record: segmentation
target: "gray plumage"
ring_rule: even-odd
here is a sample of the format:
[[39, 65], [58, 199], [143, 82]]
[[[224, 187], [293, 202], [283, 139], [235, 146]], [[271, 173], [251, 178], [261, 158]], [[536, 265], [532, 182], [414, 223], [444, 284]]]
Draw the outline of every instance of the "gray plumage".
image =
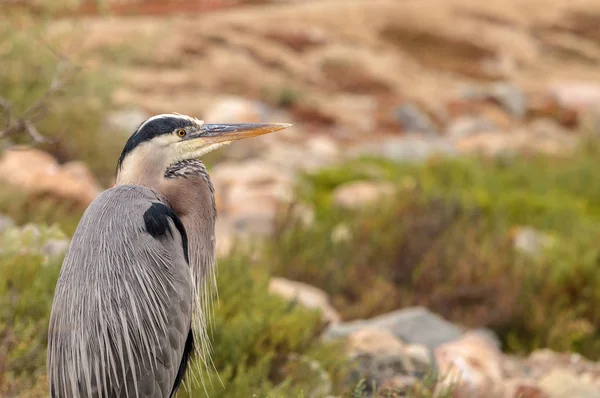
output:
[[[156, 193], [144, 187], [124, 185], [105, 191], [87, 210], [82, 218], [65, 259], [55, 294], [55, 303], [61, 303], [60, 312], [54, 310], [50, 323], [50, 333], [57, 332], [49, 343], [51, 396], [92, 397], [167, 397], [174, 386], [164, 382], [175, 379], [191, 323], [192, 295], [192, 277], [183, 248], [183, 239], [173, 220], [166, 220], [171, 230], [155, 237], [139, 226], [152, 203], [165, 204]], [[97, 233], [97, 225], [103, 225], [107, 233]], [[82, 289], [71, 289], [78, 284]]]
[[181, 385], [193, 352], [199, 357], [199, 364], [206, 366], [210, 363], [210, 345], [207, 331], [213, 297], [216, 292], [214, 231], [216, 212], [213, 187], [204, 165], [198, 158], [208, 152], [235, 140], [279, 130], [290, 125], [208, 125], [199, 120], [179, 114], [166, 114], [147, 119], [130, 137], [118, 162], [116, 186], [101, 193], [85, 211], [76, 230], [63, 263], [57, 284], [49, 323], [47, 367], [51, 397], [145, 397], [160, 398], [173, 396]]

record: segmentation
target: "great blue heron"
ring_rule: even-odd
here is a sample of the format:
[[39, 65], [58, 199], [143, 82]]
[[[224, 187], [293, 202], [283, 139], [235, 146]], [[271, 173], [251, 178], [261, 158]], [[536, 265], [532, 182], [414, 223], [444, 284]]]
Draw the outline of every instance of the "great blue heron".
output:
[[291, 126], [287, 124], [245, 124], [217, 125], [179, 114], [165, 114], [152, 117], [141, 124], [128, 140], [117, 163], [116, 185], [100, 194], [84, 212], [66, 254], [57, 283], [49, 324], [47, 366], [50, 393], [53, 398], [102, 397], [171, 397], [179, 389], [191, 355], [195, 350], [206, 362], [210, 349], [206, 327], [212, 289], [216, 288], [214, 273], [215, 249], [214, 231], [216, 212], [213, 187], [201, 156], [233, 141], [276, 131]]

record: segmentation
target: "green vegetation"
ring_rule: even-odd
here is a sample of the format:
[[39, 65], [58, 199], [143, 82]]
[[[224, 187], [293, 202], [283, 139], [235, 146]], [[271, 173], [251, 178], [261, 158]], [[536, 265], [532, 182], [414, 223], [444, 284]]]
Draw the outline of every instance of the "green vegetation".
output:
[[[283, 213], [272, 237], [266, 241], [257, 255], [248, 256], [240, 249], [219, 262], [219, 298], [212, 331], [214, 369], [206, 374], [205, 386], [211, 397], [296, 397], [343, 393], [350, 397], [366, 397], [372, 388], [363, 383], [348, 387], [347, 364], [339, 344], [323, 344], [316, 339], [323, 327], [319, 315], [268, 294], [268, 277], [276, 274], [315, 285], [327, 291], [345, 319], [368, 317], [408, 305], [425, 305], [450, 320], [470, 326], [486, 326], [496, 331], [509, 351], [526, 352], [541, 347], [577, 351], [596, 360], [600, 357], [600, 278], [597, 270], [600, 262], [600, 149], [595, 139], [588, 140], [574, 155], [560, 159], [543, 156], [495, 159], [434, 159], [422, 165], [402, 164], [371, 158], [359, 159], [303, 177], [298, 187], [298, 200], [315, 208], [317, 220], [309, 226]], [[61, 239], [72, 234], [82, 213], [68, 204], [0, 189], [0, 212], [10, 215], [18, 224], [36, 223], [40, 228], [11, 228], [0, 235], [0, 397], [47, 397], [45, 370], [47, 321], [62, 259], [45, 256], [40, 249], [50, 239]], [[84, 68], [48, 102], [45, 117], [36, 122], [37, 129], [52, 142], [40, 145], [63, 162], [76, 159], [85, 161], [105, 187], [112, 183], [116, 159], [125, 139], [107, 138], [102, 122], [111, 105], [110, 94], [116, 82], [104, 72]], [[18, 116], [47, 91], [61, 60], [50, 48], [65, 40], [57, 35], [47, 38], [44, 22], [21, 13], [10, 18], [0, 17], [0, 61], [6, 73], [0, 74], [0, 93], [10, 104]], [[385, 180], [396, 184], [397, 196], [359, 212], [341, 210], [332, 205], [332, 191], [341, 184], [356, 180]], [[517, 251], [513, 242], [519, 227], [531, 227], [552, 239], [536, 256]], [[302, 94], [287, 88], [264, 93], [275, 104], [292, 107], [302, 101]], [[145, 54], [126, 54], [118, 47], [105, 56], [121, 62], [143, 62]], [[430, 396], [432, 385], [424, 382], [422, 388], [408, 393], [415, 397]], [[24, 134], [12, 138], [15, 143], [28, 142]], [[204, 387], [191, 385], [192, 392], [200, 393]], [[0, 112], [0, 126], [6, 117]], [[40, 37], [52, 42], [48, 47]]]
[[[205, 383], [210, 397], [247, 397], [251, 396], [288, 397], [308, 394], [316, 388], [337, 387], [343, 375], [339, 346], [335, 344], [322, 345], [316, 338], [322, 327], [319, 313], [302, 309], [296, 304], [288, 302], [268, 294], [268, 275], [261, 266], [251, 267], [249, 258], [239, 254], [220, 261], [218, 281], [220, 300], [216, 308], [212, 332], [214, 369], [208, 373]], [[11, 228], [0, 234], [0, 273], [3, 277], [0, 284], [0, 397], [47, 397], [45, 374], [46, 340], [49, 312], [62, 258], [46, 258], [38, 250], [50, 239], [62, 238], [63, 234], [56, 227], [50, 228], [42, 227], [37, 234], [35, 228]], [[319, 363], [322, 369], [316, 372], [309, 366], [311, 362]], [[324, 378], [323, 384], [315, 385], [314, 380]], [[197, 395], [203, 389], [200, 385], [194, 387]], [[178, 396], [185, 396], [185, 390]]]
[[[26, 14], [19, 14], [9, 18], [0, 17], [0, 63], [4, 72], [0, 75], [0, 91], [2, 98], [10, 104], [13, 119], [17, 118], [38, 101], [42, 100], [42, 106], [30, 116], [40, 134], [50, 141], [37, 147], [51, 153], [61, 162], [72, 160], [84, 160], [99, 179], [105, 185], [111, 184], [114, 177], [114, 161], [118, 156], [125, 140], [107, 139], [107, 134], [115, 134], [104, 130], [103, 125], [107, 111], [110, 107], [110, 95], [116, 83], [115, 79], [106, 71], [95, 70], [78, 65], [74, 59], [64, 61], [60, 50], [74, 41], [73, 32], [49, 35], [46, 24], [38, 18], [32, 18]], [[22, 132], [8, 138], [15, 144], [31, 144], [32, 141], [27, 134]], [[49, 93], [53, 82], [60, 82], [60, 89]], [[5, 126], [6, 114], [0, 111], [0, 125]], [[69, 74], [68, 68], [73, 68], [76, 72]]]
[[52, 302], [54, 289], [58, 275], [62, 258], [48, 258], [41, 253], [40, 249], [49, 239], [60, 239], [65, 236], [56, 228], [33, 228], [27, 227], [22, 230], [18, 228], [11, 228], [0, 234], [0, 302], [0, 397], [45, 397], [45, 369], [48, 317]]
[[[600, 280], [597, 272], [600, 256], [600, 180], [595, 174], [600, 166], [598, 145], [592, 139], [570, 158], [558, 159], [541, 156], [509, 159], [434, 159], [422, 165], [397, 164], [379, 159], [360, 159], [306, 176], [300, 186], [300, 198], [316, 208], [316, 223], [306, 226], [290, 217], [283, 217], [262, 258], [276, 274], [316, 285], [329, 293], [345, 319], [368, 317], [407, 305], [424, 305], [452, 320], [470, 326], [486, 326], [498, 332], [508, 350], [522, 352], [541, 347], [577, 351], [596, 359], [600, 356], [600, 335], [595, 325], [600, 324]], [[398, 189], [394, 199], [357, 213], [337, 209], [331, 202], [331, 190], [345, 182], [364, 179], [393, 181]], [[514, 241], [518, 227], [531, 227], [550, 237], [550, 244], [537, 255], [529, 255], [515, 250]]]

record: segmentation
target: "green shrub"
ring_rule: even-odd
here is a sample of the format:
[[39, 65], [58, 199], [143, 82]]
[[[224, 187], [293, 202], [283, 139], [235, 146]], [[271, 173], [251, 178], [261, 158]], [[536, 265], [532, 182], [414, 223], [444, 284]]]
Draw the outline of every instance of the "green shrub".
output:
[[0, 396], [9, 397], [44, 396], [45, 386], [45, 369], [48, 317], [52, 302], [54, 289], [60, 266], [61, 258], [47, 258], [39, 250], [49, 239], [64, 239], [63, 234], [55, 228], [11, 228], [0, 234], [0, 312]]
[[[211, 397], [247, 397], [252, 396], [287, 397], [300, 396], [317, 388], [341, 388], [344, 361], [339, 344], [320, 344], [316, 338], [322, 328], [321, 316], [315, 311], [304, 310], [295, 303], [285, 301], [268, 293], [268, 274], [260, 264], [252, 266], [249, 257], [239, 254], [220, 260], [218, 278], [219, 300], [214, 311], [214, 322], [211, 332], [214, 366], [205, 376], [205, 386]], [[65, 237], [57, 228], [41, 228], [39, 234], [32, 228], [19, 229], [15, 227], [0, 234], [0, 337], [0, 397], [47, 397], [45, 370], [48, 319], [55, 287], [62, 259], [45, 258], [39, 250], [47, 240]], [[203, 386], [194, 384], [191, 378], [188, 382], [193, 389], [193, 396], [203, 396]], [[317, 372], [308, 365], [313, 363], [319, 364]], [[178, 396], [188, 395], [184, 389]]]
[[[107, 134], [114, 133], [103, 130], [104, 119], [111, 103], [110, 95], [117, 81], [112, 73], [79, 66], [73, 58], [70, 63], [80, 70], [67, 79], [59, 91], [45, 99], [43, 117], [35, 122], [36, 129], [51, 141], [38, 146], [50, 152], [61, 162], [72, 160], [84, 160], [104, 185], [112, 185], [115, 169], [115, 162], [125, 141], [113, 138], [107, 140]], [[76, 40], [77, 29], [60, 35], [56, 34], [49, 35], [47, 26], [42, 19], [30, 17], [26, 14], [0, 16], [0, 62], [3, 72], [0, 76], [0, 95], [11, 105], [13, 116], [19, 116], [46, 93], [57, 73], [58, 65], [68, 65], [61, 62], [59, 54], [68, 42]], [[16, 144], [31, 144], [32, 142], [24, 132], [9, 138]], [[0, 124], [4, 125], [5, 114], [0, 111]]]
[[[248, 257], [237, 254], [218, 262], [219, 301], [215, 311], [213, 341], [213, 363], [219, 374], [212, 372], [206, 387], [210, 397], [249, 397], [254, 396], [293, 397], [323, 386], [318, 383], [331, 383], [333, 388], [340, 385], [335, 383], [340, 377], [322, 381], [330, 371], [335, 375], [342, 372], [342, 357], [336, 345], [321, 345], [316, 338], [322, 329], [321, 315], [315, 311], [306, 311], [293, 302], [287, 302], [268, 293], [269, 275], [261, 265], [252, 266]], [[313, 361], [326, 370], [308, 372], [308, 380], [301, 381], [300, 374], [306, 371], [307, 366], [299, 366], [297, 355], [301, 355], [300, 365]], [[203, 387], [197, 385], [192, 396], [201, 395]]]
[[[452, 320], [470, 326], [487, 326], [498, 332], [508, 349], [521, 352], [541, 347], [578, 351], [594, 358], [600, 357], [599, 333], [595, 325], [600, 324], [600, 282], [597, 277], [600, 252], [600, 180], [595, 172], [600, 166], [600, 152], [595, 144], [583, 147], [567, 160], [540, 156], [493, 160], [476, 158], [434, 159], [422, 165], [400, 164], [379, 159], [358, 159], [305, 176], [299, 187], [300, 199], [316, 207], [316, 222], [308, 227], [284, 214], [263, 255], [263, 261], [271, 266], [275, 274], [310, 283], [326, 290], [345, 319], [368, 317], [404, 306], [424, 305]], [[331, 191], [345, 182], [364, 179], [393, 181], [398, 188], [395, 198], [358, 212], [342, 211], [331, 204]], [[514, 250], [515, 227], [530, 226], [553, 237], [554, 243], [538, 256], [529, 256]]]

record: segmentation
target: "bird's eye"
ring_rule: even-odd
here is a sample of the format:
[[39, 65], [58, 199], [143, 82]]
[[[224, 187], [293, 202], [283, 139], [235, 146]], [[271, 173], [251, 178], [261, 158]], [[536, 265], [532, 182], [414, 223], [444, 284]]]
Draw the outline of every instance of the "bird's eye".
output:
[[180, 137], [185, 137], [187, 133], [184, 129], [180, 129], [178, 130], [177, 130], [176, 134]]

